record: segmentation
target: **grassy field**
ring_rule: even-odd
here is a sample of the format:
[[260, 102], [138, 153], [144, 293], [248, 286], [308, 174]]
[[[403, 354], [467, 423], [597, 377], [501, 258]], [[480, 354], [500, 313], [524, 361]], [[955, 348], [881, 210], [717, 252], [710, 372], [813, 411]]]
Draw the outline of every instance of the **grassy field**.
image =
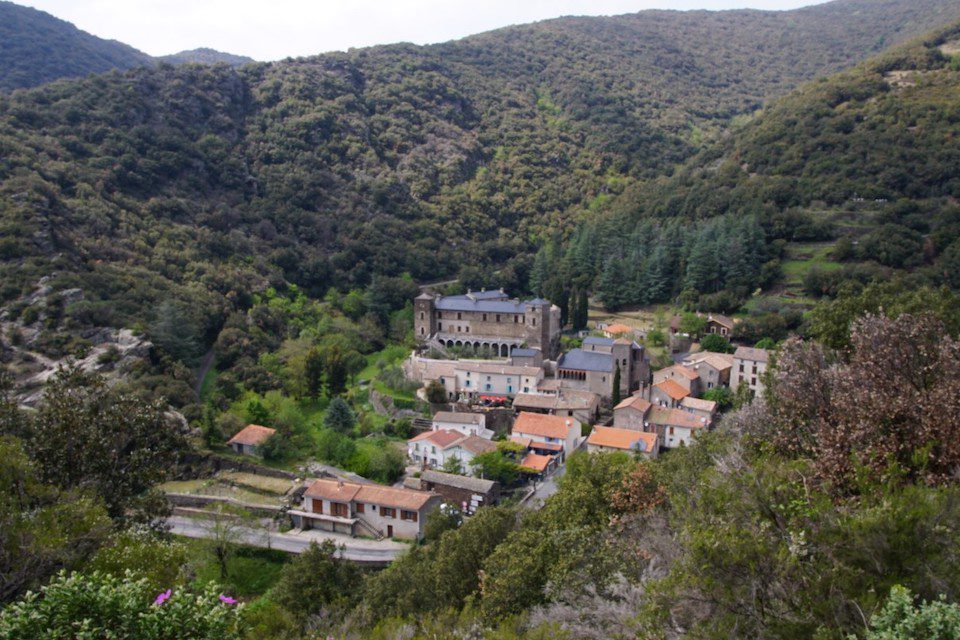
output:
[[243, 598], [250, 598], [263, 595], [276, 583], [284, 566], [291, 558], [290, 554], [274, 550], [245, 547], [238, 547], [233, 555], [227, 560], [227, 577], [225, 581], [221, 580], [220, 569], [208, 542], [203, 540], [188, 539], [187, 544], [195, 584], [202, 585], [212, 581], [222, 583], [228, 593], [233, 596]]
[[175, 493], [202, 496], [226, 498], [230, 498], [246, 504], [269, 506], [279, 506], [280, 494], [268, 495], [233, 485], [214, 478], [180, 481], [173, 481], [162, 484], [159, 488], [165, 493]]
[[287, 493], [293, 485], [292, 481], [286, 479], [241, 472], [225, 472], [220, 475], [221, 480], [243, 487], [249, 488], [260, 492], [278, 495], [283, 495]]

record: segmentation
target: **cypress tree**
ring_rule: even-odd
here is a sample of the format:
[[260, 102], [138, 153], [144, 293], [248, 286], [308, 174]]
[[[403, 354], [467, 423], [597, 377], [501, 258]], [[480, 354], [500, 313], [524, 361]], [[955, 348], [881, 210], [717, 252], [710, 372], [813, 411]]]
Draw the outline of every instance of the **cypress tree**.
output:
[[621, 383], [621, 370], [619, 364], [618, 364], [615, 371], [613, 379], [612, 400], [613, 406], [617, 406], [621, 400], [621, 391], [620, 387]]

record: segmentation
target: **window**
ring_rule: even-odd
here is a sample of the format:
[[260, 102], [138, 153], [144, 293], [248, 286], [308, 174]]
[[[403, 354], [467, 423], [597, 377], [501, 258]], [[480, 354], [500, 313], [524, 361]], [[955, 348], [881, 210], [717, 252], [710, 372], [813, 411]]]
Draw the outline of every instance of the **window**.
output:
[[486, 384], [485, 389], [487, 391], [491, 391], [492, 389], [492, 387], [490, 383]]
[[462, 332], [462, 328], [461, 326], [457, 326], [457, 332]]
[[418, 514], [414, 511], [401, 510], [400, 519], [403, 520], [408, 520], [413, 522], [417, 522]]
[[435, 446], [431, 446], [431, 453], [435, 454], [436, 452], [436, 448]]
[[442, 312], [438, 312], [437, 316], [439, 320], [443, 318]]
[[500, 321], [500, 314], [496, 314], [495, 319], [495, 320], [498, 324]]
[[422, 310], [420, 313], [420, 318], [422, 321], [425, 317], [424, 313]]
[[532, 326], [536, 326], [536, 319], [534, 316], [532, 319]]
[[518, 315], [514, 315], [514, 322], [515, 324], [519, 323], [520, 316]]
[[421, 327], [420, 332], [421, 335], [424, 335], [425, 331], [423, 327]]
[[347, 504], [341, 503], [331, 502], [331, 515], [344, 518], [349, 517], [349, 508]]
[[462, 313], [458, 312], [457, 315], [457, 320], [462, 320]]
[[523, 390], [524, 393], [529, 393], [529, 387], [524, 387]]
[[507, 378], [507, 384], [512, 383], [512, 378], [510, 377]]
[[365, 505], [362, 503], [357, 503], [355, 507], [355, 510], [357, 514], [361, 514], [365, 513]]
[[752, 367], [752, 373], [755, 375], [757, 372], [757, 366], [755, 363]]
[[513, 387], [508, 385], [507, 390], [508, 393], [512, 393], [513, 391]]
[[605, 382], [606, 381], [606, 377], [604, 376], [602, 376], [602, 382]]
[[438, 331], [442, 331], [443, 328], [443, 324], [439, 322], [438, 323]]
[[674, 427], [670, 426], [672, 427], [669, 427], [669, 435], [673, 436], [674, 434]]
[[491, 376], [488, 375], [486, 378], [486, 379], [488, 382], [491, 381]]
[[396, 511], [394, 508], [386, 507], [381, 507], [381, 516], [385, 518], [396, 518]]
[[471, 386], [471, 382], [470, 380], [466, 380], [465, 385], [466, 387], [470, 387]]
[[323, 514], [323, 501], [321, 500], [311, 499], [311, 510], [315, 513]]
[[482, 319], [485, 323], [487, 320], [487, 314], [485, 313], [483, 314], [482, 315]]

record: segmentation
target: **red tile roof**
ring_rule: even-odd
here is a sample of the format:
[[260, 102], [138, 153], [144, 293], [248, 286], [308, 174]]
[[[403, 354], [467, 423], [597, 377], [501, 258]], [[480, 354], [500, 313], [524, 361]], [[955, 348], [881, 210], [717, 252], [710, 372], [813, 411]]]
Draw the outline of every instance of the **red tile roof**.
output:
[[559, 416], [522, 412], [518, 416], [513, 426], [512, 433], [516, 435], [533, 435], [543, 437], [555, 438], [565, 440], [573, 427], [577, 426], [577, 422], [569, 418]]
[[425, 441], [444, 449], [448, 448], [469, 437], [458, 431], [445, 429], [443, 430], [428, 431], [411, 438], [408, 442], [416, 442]]
[[588, 445], [627, 450], [637, 450], [636, 443], [642, 441], [644, 445], [638, 450], [646, 452], [654, 451], [657, 443], [657, 434], [619, 428], [595, 426], [587, 441]]
[[351, 483], [325, 479], [314, 480], [304, 495], [308, 497], [323, 499], [346, 503], [353, 501], [368, 504], [373, 504], [409, 510], [418, 510], [438, 494], [430, 492], [418, 491], [410, 489]]
[[690, 429], [704, 428], [708, 427], [707, 421], [703, 418], [687, 411], [680, 409], [672, 409], [661, 407], [654, 407], [651, 411], [649, 418], [649, 422], [656, 425], [680, 427]]
[[675, 381], [667, 379], [653, 386], [661, 390], [674, 400], [681, 400], [685, 397], [689, 396], [690, 392]]
[[533, 453], [528, 453], [525, 457], [519, 464], [520, 467], [540, 473], [544, 472], [553, 459], [553, 456], [545, 456]]
[[249, 446], [257, 446], [262, 444], [270, 437], [276, 433], [275, 429], [270, 428], [259, 425], [250, 424], [233, 436], [227, 443], [228, 445], [233, 444], [239, 444]]
[[651, 406], [650, 402], [640, 396], [635, 395], [627, 398], [620, 402], [614, 409], [615, 411], [629, 408], [645, 413]]

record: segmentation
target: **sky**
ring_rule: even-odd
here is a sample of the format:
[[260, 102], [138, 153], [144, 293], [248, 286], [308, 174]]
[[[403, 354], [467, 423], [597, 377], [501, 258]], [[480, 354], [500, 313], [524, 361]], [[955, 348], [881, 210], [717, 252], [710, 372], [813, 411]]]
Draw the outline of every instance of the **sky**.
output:
[[505, 26], [568, 15], [613, 15], [655, 8], [684, 10], [749, 8], [783, 10], [814, 4], [824, 0], [485, 0], [481, 2], [458, 0], [13, 0], [47, 12], [97, 36], [121, 41], [154, 56], [201, 47], [208, 47], [265, 61], [396, 42], [430, 43], [441, 42]]

